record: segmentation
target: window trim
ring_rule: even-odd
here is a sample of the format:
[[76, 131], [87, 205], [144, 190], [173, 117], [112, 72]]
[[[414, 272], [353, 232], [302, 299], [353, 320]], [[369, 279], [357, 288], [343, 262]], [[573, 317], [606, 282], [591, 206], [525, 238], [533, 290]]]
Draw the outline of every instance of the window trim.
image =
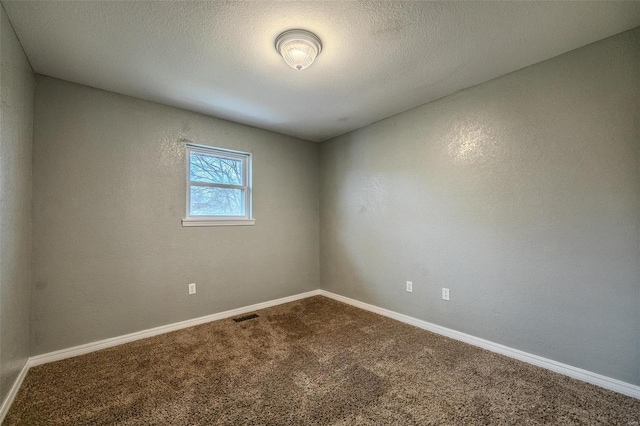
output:
[[[186, 182], [186, 203], [185, 216], [182, 220], [182, 227], [213, 226], [240, 226], [255, 225], [255, 220], [252, 215], [252, 153], [196, 144], [187, 142], [185, 146]], [[192, 152], [240, 160], [242, 161], [243, 181], [244, 185], [222, 184], [214, 184], [203, 182], [196, 182], [198, 186], [204, 186], [234, 188], [243, 189], [245, 192], [245, 216], [190, 216], [191, 190], [193, 183], [190, 178], [190, 156]]]

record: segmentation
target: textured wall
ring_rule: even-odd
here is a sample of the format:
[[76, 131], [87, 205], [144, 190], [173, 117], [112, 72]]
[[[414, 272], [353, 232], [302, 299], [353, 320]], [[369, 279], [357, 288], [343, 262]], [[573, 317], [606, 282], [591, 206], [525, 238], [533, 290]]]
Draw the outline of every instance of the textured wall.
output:
[[[321, 284], [325, 289], [545, 357], [640, 385], [640, 29], [635, 29], [374, 124], [321, 145]], [[440, 300], [441, 287], [451, 288], [451, 302]], [[406, 279], [414, 282], [414, 293], [403, 291]]]
[[0, 274], [0, 405], [4, 400], [29, 356], [30, 303], [31, 287], [31, 218], [32, 170], [31, 163], [33, 123], [34, 75], [4, 11], [0, 4], [0, 100]]
[[[34, 355], [319, 288], [318, 145], [269, 132], [38, 75], [36, 82], [34, 146], [34, 276], [32, 349]], [[254, 211], [256, 226], [183, 228], [180, 223], [185, 213], [185, 140], [253, 153]], [[197, 282], [197, 295], [188, 296], [187, 283]]]

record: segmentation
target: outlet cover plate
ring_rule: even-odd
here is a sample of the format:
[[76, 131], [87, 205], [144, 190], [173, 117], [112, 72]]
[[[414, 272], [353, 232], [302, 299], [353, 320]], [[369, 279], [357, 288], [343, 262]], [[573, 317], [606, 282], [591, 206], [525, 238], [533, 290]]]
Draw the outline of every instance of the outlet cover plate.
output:
[[442, 299], [446, 301], [449, 301], [450, 299], [450, 290], [447, 288], [442, 288]]

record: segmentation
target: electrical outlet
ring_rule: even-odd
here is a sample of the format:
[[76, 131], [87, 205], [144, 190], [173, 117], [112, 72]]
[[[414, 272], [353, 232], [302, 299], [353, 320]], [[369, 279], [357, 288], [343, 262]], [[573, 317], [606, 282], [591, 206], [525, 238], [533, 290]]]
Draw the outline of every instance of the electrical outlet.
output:
[[412, 283], [411, 281], [406, 281], [406, 291], [409, 292], [413, 292]]
[[442, 299], [448, 301], [450, 300], [450, 290], [447, 288], [442, 288]]
[[189, 291], [189, 295], [191, 295], [196, 293], [196, 283], [190, 283], [188, 287]]

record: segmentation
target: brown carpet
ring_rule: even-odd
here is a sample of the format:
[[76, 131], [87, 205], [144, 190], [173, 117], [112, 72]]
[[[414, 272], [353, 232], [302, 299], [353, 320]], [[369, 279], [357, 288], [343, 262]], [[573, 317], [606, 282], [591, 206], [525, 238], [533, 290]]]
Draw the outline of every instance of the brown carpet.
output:
[[259, 311], [259, 318], [237, 323], [230, 319], [213, 322], [85, 355], [36, 367], [30, 370], [5, 421], [5, 425], [112, 425], [420, 425], [575, 424], [638, 425], [640, 421], [640, 401], [450, 339], [319, 296]]

